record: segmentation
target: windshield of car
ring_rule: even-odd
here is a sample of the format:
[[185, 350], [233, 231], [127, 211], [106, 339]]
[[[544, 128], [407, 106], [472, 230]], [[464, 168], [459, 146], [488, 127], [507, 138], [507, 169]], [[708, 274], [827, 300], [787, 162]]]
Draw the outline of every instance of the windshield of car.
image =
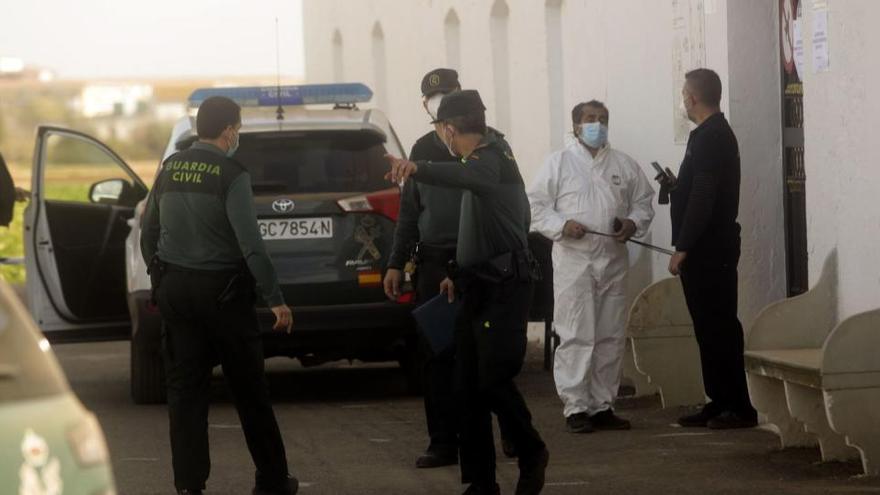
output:
[[389, 166], [384, 158], [386, 150], [381, 134], [365, 131], [299, 131], [295, 132], [242, 134], [239, 149], [235, 156], [250, 172], [255, 194], [298, 194], [371, 192], [389, 187], [389, 183], [383, 178]]
[[57, 395], [66, 391], [65, 382], [49, 348], [48, 342], [37, 336], [38, 332], [31, 323], [27, 323], [25, 318], [29, 318], [23, 309], [14, 307], [7, 299], [12, 290], [0, 290], [0, 404], [21, 400]]

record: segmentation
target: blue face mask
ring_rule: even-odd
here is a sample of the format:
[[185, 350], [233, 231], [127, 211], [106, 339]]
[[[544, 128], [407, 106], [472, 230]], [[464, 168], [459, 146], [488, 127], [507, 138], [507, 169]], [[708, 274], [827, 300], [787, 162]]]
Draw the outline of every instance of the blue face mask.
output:
[[608, 127], [600, 122], [594, 122], [581, 124], [580, 129], [579, 138], [588, 146], [595, 149], [600, 149], [607, 143], [608, 135]]
[[226, 153], [227, 157], [231, 157], [235, 154], [239, 147], [240, 136], [238, 132], [236, 132], [236, 135], [234, 143], [229, 147]]

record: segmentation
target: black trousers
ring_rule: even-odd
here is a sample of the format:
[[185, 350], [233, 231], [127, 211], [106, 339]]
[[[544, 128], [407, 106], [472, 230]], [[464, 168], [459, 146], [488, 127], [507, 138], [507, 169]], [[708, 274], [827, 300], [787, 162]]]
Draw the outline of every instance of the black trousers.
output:
[[163, 347], [167, 384], [171, 443], [175, 485], [179, 489], [203, 490], [210, 471], [208, 435], [208, 413], [212, 367], [219, 362], [232, 394], [249, 450], [256, 467], [256, 485], [262, 489], [282, 494], [289, 493], [287, 478], [288, 472], [285, 449], [270, 401], [264, 375], [264, 357], [252, 297], [246, 293], [220, 307], [216, 301], [231, 279], [231, 274], [218, 272], [168, 270], [156, 294], [163, 321]]
[[456, 391], [461, 409], [460, 460], [463, 483], [491, 482], [495, 480], [495, 454], [491, 415], [494, 411], [504, 428], [506, 437], [514, 444], [521, 459], [533, 456], [546, 446], [533, 426], [530, 412], [514, 381], [524, 362], [527, 342], [527, 317], [533, 291], [533, 283], [516, 281], [498, 284], [475, 280], [463, 283], [457, 280], [463, 290], [463, 304], [456, 321]]
[[744, 337], [742, 325], [737, 316], [738, 296], [738, 254], [719, 259], [704, 259], [697, 251], [692, 258], [690, 253], [681, 270], [681, 280], [688, 308], [693, 320], [695, 335], [699, 347], [705, 392], [711, 401], [709, 407], [716, 412], [731, 411], [752, 417], [757, 414], [750, 402], [744, 368]]
[[[433, 353], [426, 339], [420, 332], [420, 346], [423, 377], [423, 392], [425, 413], [431, 449], [457, 451], [458, 443], [457, 408], [453, 385], [455, 352], [452, 348], [438, 354]], [[447, 263], [455, 254], [453, 249], [448, 257], [436, 256], [420, 260], [415, 281], [418, 303], [426, 302], [438, 294], [440, 284], [445, 277]]]

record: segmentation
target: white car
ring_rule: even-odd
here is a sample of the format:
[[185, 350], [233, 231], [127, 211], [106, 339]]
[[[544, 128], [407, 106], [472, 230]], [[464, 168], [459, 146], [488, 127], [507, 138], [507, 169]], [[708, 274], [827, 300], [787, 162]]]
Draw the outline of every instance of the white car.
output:
[[[243, 105], [240, 147], [236, 155], [252, 175], [258, 220], [288, 303], [295, 307], [295, 332], [288, 337], [269, 333], [271, 313], [260, 310], [266, 356], [283, 355], [298, 358], [305, 366], [340, 359], [371, 361], [397, 360], [406, 367], [412, 387], [418, 382], [414, 330], [407, 298], [388, 302], [381, 287], [382, 271], [387, 261], [399, 206], [399, 189], [383, 179], [388, 166], [383, 154], [405, 155], [397, 137], [382, 112], [355, 106], [369, 100], [373, 93], [361, 83], [253, 88], [213, 88], [198, 90], [190, 97], [191, 116], [176, 123], [162, 160], [196, 140], [192, 118], [200, 102], [211, 95], [226, 95]], [[132, 396], [138, 404], [164, 401], [164, 373], [160, 350], [160, 315], [150, 300], [150, 284], [140, 250], [140, 220], [148, 190], [142, 181], [114, 152], [95, 139], [65, 128], [39, 127], [36, 147], [31, 201], [25, 213], [26, 260], [29, 304], [34, 317], [46, 334], [55, 340], [131, 335]], [[67, 186], [71, 180], [81, 180], [80, 187]]]

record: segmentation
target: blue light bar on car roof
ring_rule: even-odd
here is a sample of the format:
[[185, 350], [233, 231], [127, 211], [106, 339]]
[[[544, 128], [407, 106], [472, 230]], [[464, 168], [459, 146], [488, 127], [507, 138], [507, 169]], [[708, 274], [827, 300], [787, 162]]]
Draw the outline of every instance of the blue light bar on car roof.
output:
[[199, 88], [190, 95], [188, 101], [190, 108], [196, 108], [206, 99], [213, 96], [224, 96], [233, 100], [243, 107], [262, 107], [291, 106], [317, 104], [352, 104], [369, 102], [373, 94], [372, 90], [363, 83], [341, 83], [339, 84], [320, 84], [289, 86]]

